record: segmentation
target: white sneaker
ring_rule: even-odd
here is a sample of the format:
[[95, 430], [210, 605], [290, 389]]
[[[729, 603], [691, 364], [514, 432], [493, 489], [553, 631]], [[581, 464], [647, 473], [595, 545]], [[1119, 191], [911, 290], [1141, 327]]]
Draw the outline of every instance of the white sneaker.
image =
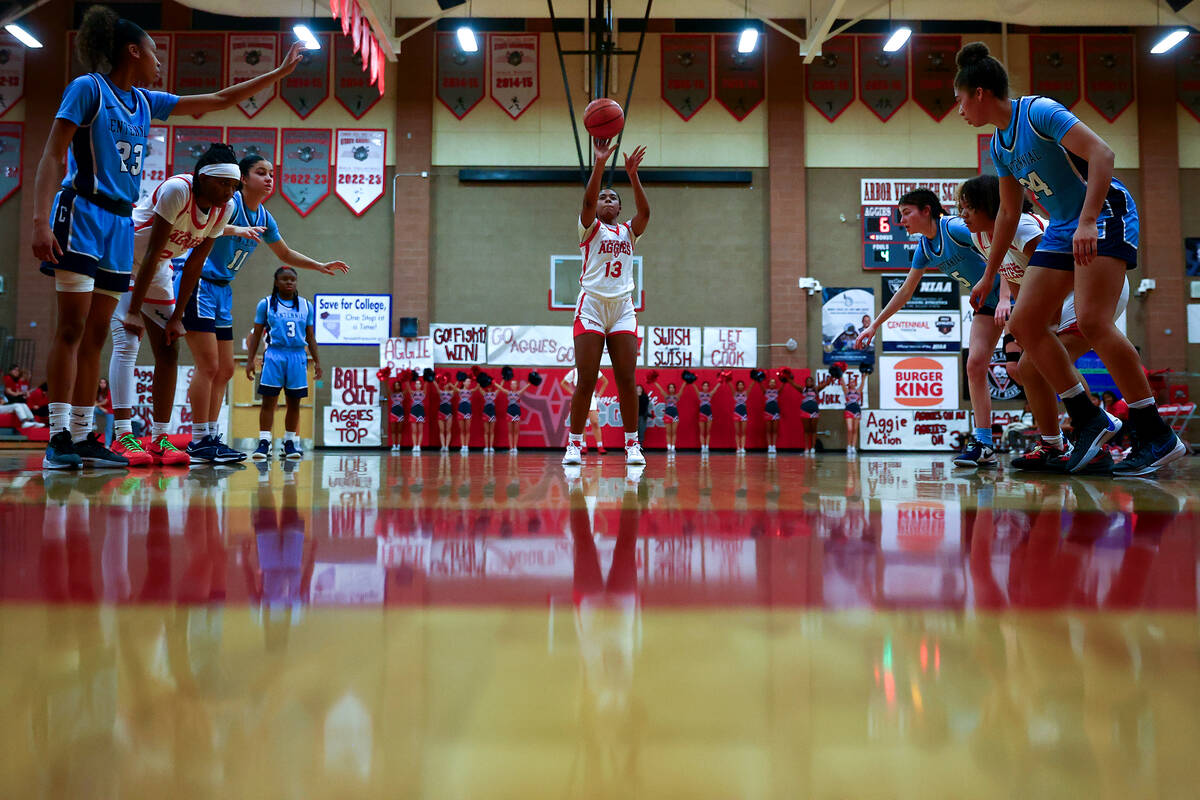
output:
[[519, 449], [515, 447], [511, 447], [508, 452], [513, 455], [517, 454]]
[[701, 448], [701, 453], [706, 455], [709, 451], [709, 446], [707, 445], [702, 445]]
[[767, 451], [769, 455], [775, 455], [777, 452], [776, 446], [772, 445], [769, 445]]
[[413, 447], [411, 451], [413, 455], [420, 455], [421, 453], [421, 447], [418, 445]]
[[744, 455], [746, 452], [745, 448], [737, 448], [736, 453], [738, 455]]
[[447, 453], [449, 452], [449, 446], [447, 445], [442, 445], [440, 448], [440, 452]]
[[856, 453], [856, 448], [851, 445], [847, 447], [847, 455], [855, 455]]
[[469, 446], [465, 445], [463, 445], [460, 449], [460, 453], [463, 454], [468, 454], [469, 452]]
[[582, 464], [582, 456], [580, 447], [577, 443], [568, 442], [565, 454], [562, 460], [562, 464], [567, 465], [578, 465]]
[[676, 448], [675, 445], [668, 445], [667, 449], [668, 453], [674, 453]]
[[644, 465], [646, 462], [639, 443], [626, 446], [626, 465]]

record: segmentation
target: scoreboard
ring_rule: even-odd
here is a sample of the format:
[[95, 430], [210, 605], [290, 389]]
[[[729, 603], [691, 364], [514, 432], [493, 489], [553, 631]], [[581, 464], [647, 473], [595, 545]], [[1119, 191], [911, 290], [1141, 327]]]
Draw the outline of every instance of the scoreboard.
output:
[[863, 205], [861, 211], [863, 226], [863, 268], [881, 270], [903, 270], [908, 268], [916, 248], [916, 237], [910, 238], [904, 228], [900, 225], [898, 208], [893, 205]]

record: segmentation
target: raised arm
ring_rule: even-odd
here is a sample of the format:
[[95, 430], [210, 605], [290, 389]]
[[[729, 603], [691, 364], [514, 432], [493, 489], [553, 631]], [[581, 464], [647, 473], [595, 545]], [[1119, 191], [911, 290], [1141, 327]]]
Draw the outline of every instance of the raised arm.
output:
[[610, 145], [608, 139], [595, 139], [594, 144], [594, 163], [592, 172], [586, 187], [580, 214], [580, 223], [586, 230], [594, 223], [596, 216], [596, 211], [606, 163], [616, 148], [616, 144]]
[[645, 154], [645, 146], [638, 146], [630, 153], [625, 154], [625, 168], [633, 191], [637, 212], [631, 221], [631, 229], [635, 236], [640, 237], [644, 231], [650, 218], [650, 206], [637, 171], [640, 164]]
[[903, 284], [885, 307], [866, 329], [859, 333], [854, 342], [855, 349], [863, 349], [871, 343], [880, 325], [906, 305], [916, 291], [924, 274], [925, 269], [920, 267], [912, 267], [909, 271]]
[[331, 275], [339, 272], [344, 273], [348, 272], [350, 268], [345, 262], [338, 260], [326, 262], [319, 262], [290, 248], [282, 238], [277, 241], [268, 244], [273, 253], [284, 263], [295, 268], [308, 269]]
[[173, 112], [174, 114], [199, 116], [206, 113], [230, 108], [277, 82], [291, 73], [301, 60], [302, 43], [296, 42], [291, 47], [279, 67], [258, 77], [226, 87], [214, 93], [180, 96]]

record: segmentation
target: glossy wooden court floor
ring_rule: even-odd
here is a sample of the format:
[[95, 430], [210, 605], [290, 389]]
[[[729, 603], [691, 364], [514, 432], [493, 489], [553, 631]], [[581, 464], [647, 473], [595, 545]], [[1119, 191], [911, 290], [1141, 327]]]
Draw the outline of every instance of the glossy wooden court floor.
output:
[[796, 456], [651, 455], [643, 474], [628, 473], [616, 453], [565, 474], [556, 454], [416, 456], [370, 452], [232, 469], [43, 475], [31, 453], [0, 455], [0, 798], [949, 798], [1195, 798], [1200, 795], [1200, 626], [1197, 614], [1199, 462], [1188, 461], [1153, 482], [964, 473], [929, 455]]

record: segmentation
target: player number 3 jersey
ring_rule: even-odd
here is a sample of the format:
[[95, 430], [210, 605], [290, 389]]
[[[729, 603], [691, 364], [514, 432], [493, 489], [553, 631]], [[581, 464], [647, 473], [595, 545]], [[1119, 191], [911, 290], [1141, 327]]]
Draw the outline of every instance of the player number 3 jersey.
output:
[[614, 299], [632, 295], [635, 288], [632, 271], [634, 248], [637, 238], [632, 230], [630, 221], [612, 225], [604, 224], [597, 217], [591, 225], [585, 228], [580, 220], [579, 231], [583, 267], [580, 279], [580, 285], [584, 292], [605, 298]]

